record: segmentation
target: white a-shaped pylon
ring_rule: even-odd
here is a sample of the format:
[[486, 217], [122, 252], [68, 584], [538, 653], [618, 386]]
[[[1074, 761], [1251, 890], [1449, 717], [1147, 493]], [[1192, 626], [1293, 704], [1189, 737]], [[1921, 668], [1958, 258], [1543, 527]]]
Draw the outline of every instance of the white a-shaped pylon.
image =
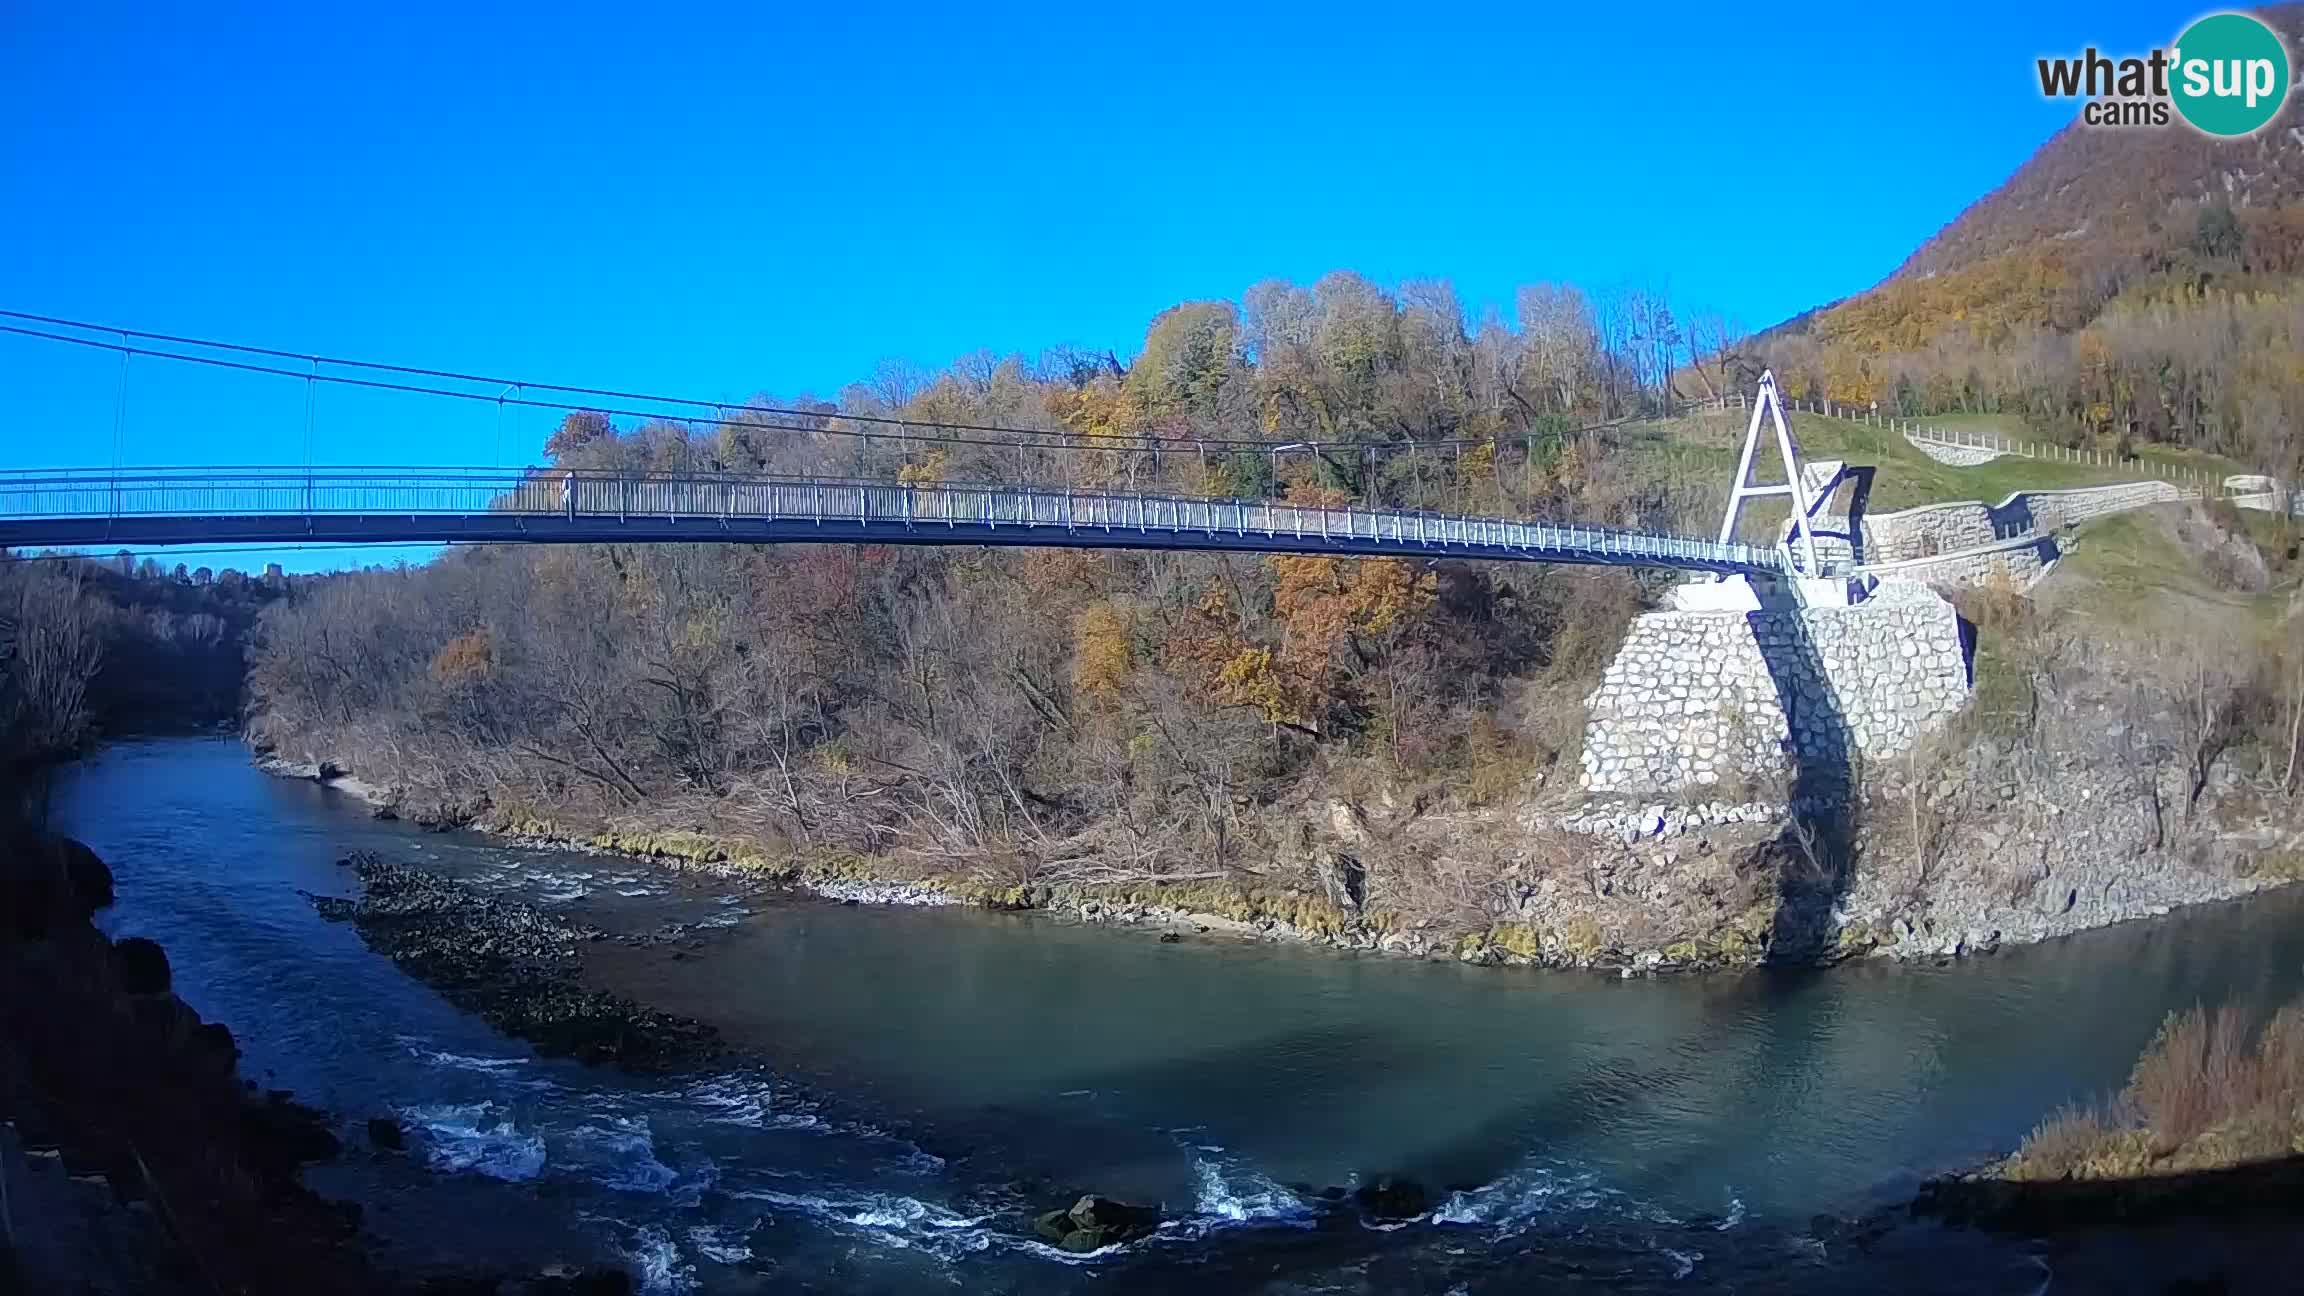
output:
[[[1813, 576], [1820, 575], [1810, 524], [1810, 503], [1803, 478], [1798, 447], [1790, 431], [1772, 371], [1763, 372], [1718, 537], [1721, 544], [1733, 541], [1744, 502], [1751, 498], [1782, 495], [1790, 498], [1794, 533], [1799, 541], [1798, 574]], [[1764, 416], [1772, 422], [1776, 444], [1786, 477], [1782, 484], [1756, 485], [1750, 480]]]

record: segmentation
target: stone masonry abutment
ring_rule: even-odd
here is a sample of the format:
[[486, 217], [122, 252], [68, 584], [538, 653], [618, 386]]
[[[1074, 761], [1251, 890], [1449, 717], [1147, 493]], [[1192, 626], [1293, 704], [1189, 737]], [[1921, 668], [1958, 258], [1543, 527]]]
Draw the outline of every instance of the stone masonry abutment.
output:
[[1723, 790], [1757, 780], [1793, 778], [1817, 788], [1843, 776], [1853, 762], [1897, 756], [1937, 729], [1966, 703], [1970, 688], [1968, 657], [1958, 614], [1944, 598], [1921, 584], [1885, 580], [1869, 599], [1852, 606], [1733, 611], [1659, 611], [1640, 615], [1588, 704], [1582, 782], [1591, 792], [1664, 796]]

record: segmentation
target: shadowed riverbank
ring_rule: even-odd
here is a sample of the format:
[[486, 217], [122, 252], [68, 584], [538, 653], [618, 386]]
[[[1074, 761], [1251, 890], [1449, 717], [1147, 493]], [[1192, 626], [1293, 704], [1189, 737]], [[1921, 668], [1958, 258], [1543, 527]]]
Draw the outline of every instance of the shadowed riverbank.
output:
[[[351, 1154], [306, 1172], [321, 1194], [364, 1203], [362, 1234], [386, 1261], [511, 1268], [543, 1259], [626, 1268], [651, 1291], [908, 1291], [955, 1282], [984, 1291], [1484, 1292], [1543, 1284], [1639, 1291], [2033, 1291], [2040, 1276], [2021, 1238], [1907, 1218], [1904, 1207], [1923, 1180], [2004, 1155], [2047, 1110], [2118, 1083], [2168, 1007], [2297, 989], [2304, 963], [2297, 909], [2284, 894], [1937, 969], [1873, 964], [1830, 971], [1641, 980], [1478, 968], [1086, 927], [1053, 917], [796, 901], [630, 863], [385, 824], [326, 788], [261, 776], [234, 743], [172, 740], [121, 745], [72, 770], [57, 791], [60, 817], [113, 861], [120, 892], [106, 932], [159, 938], [185, 1001], [234, 1028], [246, 1073], [331, 1112]], [[541, 1056], [424, 986], [299, 894], [358, 895], [343, 858], [360, 849], [611, 938], [578, 943], [588, 985], [708, 1026], [759, 1065], [648, 1077]], [[1159, 1208], [1154, 1234], [1084, 1261], [1034, 1237], [1032, 1220], [1083, 1191]], [[1420, 1184], [1428, 1200], [1398, 1222], [1372, 1218], [1350, 1191], [1386, 1175]], [[372, 1154], [364, 1126], [376, 1114], [399, 1122], [405, 1153]]]

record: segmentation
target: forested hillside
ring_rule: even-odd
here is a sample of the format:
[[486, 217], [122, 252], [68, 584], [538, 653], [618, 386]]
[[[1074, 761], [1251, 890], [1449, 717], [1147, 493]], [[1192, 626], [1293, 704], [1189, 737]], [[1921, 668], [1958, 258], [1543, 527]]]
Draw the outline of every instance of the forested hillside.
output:
[[[1102, 552], [610, 546], [456, 551], [421, 569], [354, 573], [304, 587], [269, 616], [252, 680], [258, 737], [289, 752], [333, 761], [460, 815], [633, 816], [732, 824], [766, 848], [903, 854], [972, 869], [1109, 879], [1277, 869], [1300, 881], [1280, 806], [1344, 780], [1462, 802], [1555, 780], [1582, 722], [1576, 703], [1640, 598], [1631, 573], [1395, 561]], [[1660, 297], [1633, 293], [1594, 304], [1570, 288], [1529, 289], [1514, 320], [1469, 325], [1445, 286], [1409, 285], [1397, 295], [1341, 273], [1310, 287], [1260, 285], [1241, 303], [1188, 303], [1154, 320], [1133, 363], [1060, 352], [1035, 362], [977, 357], [933, 376], [892, 369], [841, 397], [714, 425], [617, 426], [597, 414], [571, 414], [549, 446], [559, 466], [791, 472], [917, 482], [1016, 476], [1112, 489], [1379, 500], [1398, 505], [1526, 512], [1667, 528], [1716, 506], [1720, 483], [1685, 489], [1653, 461], [1612, 453], [1610, 433], [1577, 428], [1663, 404], [1688, 333]], [[1037, 432], [1071, 433], [1080, 449], [1051, 449]], [[1696, 326], [1710, 364], [1724, 329]]]
[[[1922, 246], [1886, 283], [1786, 328], [1762, 349], [1794, 391], [1857, 404], [1874, 401], [1901, 414], [1994, 413], [2021, 420], [2033, 434], [2104, 447], [2150, 441], [2191, 445], [2292, 476], [2304, 451], [2295, 431], [2304, 420], [2304, 113], [2293, 93], [2281, 115], [2253, 137], [2224, 142], [2185, 128], [2064, 128], [2007, 181]], [[2291, 49], [2304, 48], [2304, 4], [2258, 11], [2286, 34]]]
[[[300, 585], [265, 615], [250, 681], [253, 737], [289, 758], [350, 768], [410, 814], [444, 822], [626, 834], [697, 833], [760, 857], [871, 860], [873, 869], [1012, 887], [1043, 883], [1212, 882], [1478, 926], [1513, 910], [1527, 840], [1515, 816], [1546, 790], [1572, 796], [1586, 697], [1655, 576], [1560, 567], [1102, 551], [613, 545], [457, 549], [423, 567], [353, 573]], [[1362, 501], [1696, 532], [1718, 517], [1733, 429], [1627, 421], [1747, 383], [1772, 362], [1794, 390], [1911, 414], [1989, 413], [2070, 442], [2185, 444], [2291, 474], [2304, 447], [2304, 213], [2236, 191], [2204, 206], [2188, 180], [2112, 210], [2084, 236], [2027, 240], [2031, 168], [1909, 274], [1760, 341], [1652, 290], [1530, 286], [1503, 312], [1470, 317], [1444, 282], [1383, 287], [1348, 272], [1175, 307], [1152, 320], [1137, 352], [966, 357], [941, 373], [891, 363], [834, 399], [765, 397], [715, 423], [643, 422], [572, 412], [546, 446], [554, 467], [798, 474], [909, 482], [1028, 480], [1110, 491]], [[2266, 662], [2251, 628], [2193, 693], [2225, 733], [2252, 732]], [[1446, 851], [1354, 845], [1444, 819]], [[2121, 144], [2059, 138], [2035, 165], [2052, 176], [2066, 154]]]
[[138, 564], [0, 554], [0, 770], [67, 757], [97, 737], [212, 727], [237, 722], [250, 642], [259, 614], [281, 590], [230, 569], [163, 569], [149, 557]]
[[[2090, 128], [2074, 118], [2008, 179], [1914, 251], [1891, 281], [1924, 278], [1960, 271], [2002, 254], [2053, 241], [2085, 246], [2100, 255], [2117, 252], [2114, 240], [2139, 238], [2149, 244], [2156, 225], [2165, 225], [2172, 205], [2222, 202], [2239, 209], [2268, 209], [2304, 202], [2304, 140], [2291, 133], [2301, 119], [2293, 94], [2281, 115], [2257, 134], [2236, 140], [2212, 137], [2179, 125], [2168, 128]], [[2304, 37], [2304, 3], [2261, 7], [2252, 11], [2283, 33], [2292, 52]]]

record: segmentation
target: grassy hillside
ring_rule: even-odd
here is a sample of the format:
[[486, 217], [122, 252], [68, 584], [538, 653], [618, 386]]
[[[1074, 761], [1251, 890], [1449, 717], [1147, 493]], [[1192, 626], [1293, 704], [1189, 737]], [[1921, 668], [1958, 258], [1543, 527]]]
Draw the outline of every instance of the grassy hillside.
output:
[[2043, 597], [2073, 607], [2110, 628], [2133, 623], [2140, 617], [2207, 625], [2227, 614], [2237, 614], [2253, 624], [2269, 625], [2285, 615], [2296, 586], [2295, 529], [2271, 514], [2225, 508], [2203, 512], [2171, 509], [2142, 510], [2099, 519], [2077, 530]]
[[[1911, 445], [1899, 431], [1850, 420], [1802, 413], [1791, 416], [1791, 427], [1805, 461], [1835, 460], [1876, 469], [1867, 506], [1874, 514], [1930, 504], [1975, 500], [1996, 503], [2017, 491], [2060, 489], [2146, 480], [2153, 474], [2136, 466], [2104, 466], [2008, 456], [1969, 468], [1942, 464]], [[1746, 415], [1731, 412], [1614, 428], [1601, 434], [1610, 450], [1642, 465], [1641, 472], [1696, 491], [1702, 501], [1685, 510], [1680, 525], [1700, 531], [1715, 522], [1723, 504], [1746, 426]], [[1749, 507], [1741, 533], [1747, 540], [1772, 541], [1787, 514], [1784, 504], [1764, 499]], [[2172, 467], [2224, 470], [2219, 460], [2179, 449], [2155, 447], [2138, 457]], [[1781, 481], [1774, 447], [1764, 441], [1755, 472], [1761, 481]], [[2004, 436], [2022, 435], [1997, 416], [1969, 419], [1963, 426]]]
[[[2296, 679], [2291, 619], [2300, 591], [2296, 525], [2275, 516], [2212, 504], [2139, 510], [2096, 519], [2066, 538], [2057, 567], [2027, 595], [2005, 588], [1970, 589], [1958, 598], [1963, 615], [1977, 626], [1972, 722], [1980, 732], [2013, 738], [2026, 733], [2061, 672], [2125, 646], [2179, 678], [2187, 673], [2233, 693], [2225, 716], [2232, 725], [2261, 724], [2267, 699], [2280, 688], [2268, 681]], [[2280, 703], [2270, 727], [2284, 734], [2288, 703]]]

